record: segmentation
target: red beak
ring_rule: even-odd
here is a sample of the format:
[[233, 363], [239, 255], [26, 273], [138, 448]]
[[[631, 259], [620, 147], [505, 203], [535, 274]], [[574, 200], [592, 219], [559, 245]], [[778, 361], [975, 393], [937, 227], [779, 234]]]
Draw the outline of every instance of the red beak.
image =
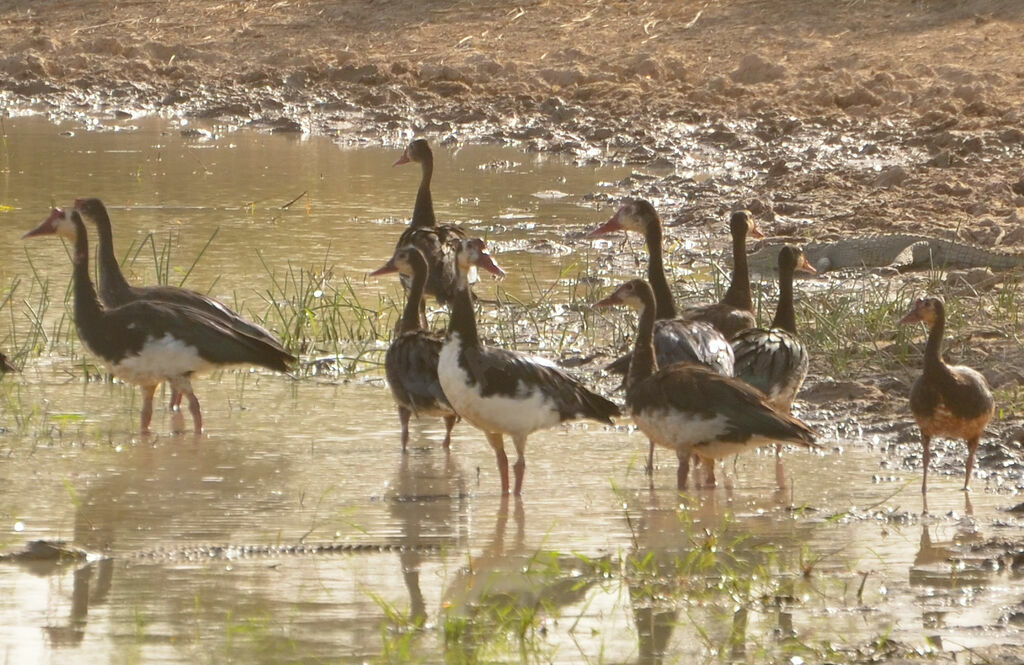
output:
[[475, 265], [479, 268], [483, 269], [499, 277], [504, 277], [505, 273], [495, 262], [489, 254], [481, 251]]
[[65, 217], [65, 212], [63, 209], [53, 208], [49, 216], [40, 225], [24, 234], [22, 239], [44, 235], [51, 235], [57, 233], [58, 225], [59, 221]]
[[393, 163], [393, 167], [408, 163], [411, 161], [408, 152], [407, 148], [400, 157]]
[[398, 272], [398, 268], [396, 266], [394, 262], [394, 257], [392, 257], [388, 262], [379, 268], [370, 273], [369, 272], [369, 276], [377, 276], [395, 272]]
[[807, 273], [811, 274], [816, 275], [818, 274], [817, 270], [811, 265], [805, 255], [802, 260], [802, 264], [798, 266], [797, 270]]
[[586, 237], [593, 237], [608, 234], [617, 231], [623, 230], [620, 220], [621, 209], [606, 222], [596, 229], [588, 233]]

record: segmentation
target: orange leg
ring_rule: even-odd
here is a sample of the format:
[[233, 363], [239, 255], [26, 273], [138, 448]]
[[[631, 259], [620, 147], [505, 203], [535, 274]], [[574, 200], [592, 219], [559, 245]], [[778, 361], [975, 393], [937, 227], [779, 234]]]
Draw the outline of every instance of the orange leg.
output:
[[927, 493], [927, 477], [931, 454], [930, 445], [931, 437], [922, 433], [923, 457], [923, 470], [922, 493]]
[[502, 433], [486, 433], [486, 437], [493, 450], [495, 451], [501, 482], [501, 493], [503, 496], [509, 494], [509, 473], [507, 456], [504, 449], [503, 438]]
[[526, 435], [522, 436], [513, 436], [513, 440], [517, 451], [517, 460], [514, 466], [515, 478], [515, 483], [514, 496], [520, 497], [525, 473], [526, 462], [525, 464], [525, 455]]
[[153, 411], [153, 405], [156, 385], [145, 385], [140, 387], [142, 392], [143, 402], [141, 413], [141, 433], [145, 435], [150, 433], [150, 427]]
[[972, 475], [976, 452], [980, 443], [980, 437], [976, 437], [967, 441], [968, 451], [968, 457], [966, 465], [966, 472], [965, 481], [963, 489], [966, 491], [969, 490], [969, 485]]
[[444, 416], [444, 420], [446, 428], [446, 433], [443, 444], [445, 451], [450, 450], [451, 438], [452, 430], [458, 419], [458, 416], [454, 415]]

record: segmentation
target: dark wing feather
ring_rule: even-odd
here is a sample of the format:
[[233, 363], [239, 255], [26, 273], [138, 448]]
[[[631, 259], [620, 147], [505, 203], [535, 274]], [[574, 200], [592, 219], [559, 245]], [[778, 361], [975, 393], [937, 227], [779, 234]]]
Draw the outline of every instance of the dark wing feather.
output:
[[127, 353], [137, 353], [150, 338], [158, 339], [168, 335], [196, 348], [202, 358], [215, 364], [242, 364], [262, 366], [276, 371], [287, 372], [294, 357], [260, 337], [255, 337], [234, 329], [220, 320], [194, 308], [166, 303], [136, 301], [104, 312], [102, 326], [97, 327], [98, 332], [86, 340], [89, 346], [103, 357], [118, 360]]
[[805, 347], [798, 337], [782, 329], [774, 328], [769, 330], [757, 328], [742, 331], [731, 341], [735, 357], [735, 377], [771, 396], [791, 390], [795, 395], [807, 374], [809, 366], [809, 358]]
[[589, 390], [577, 379], [548, 361], [523, 355], [503, 349], [486, 348], [474, 353], [468, 349], [465, 354], [470, 365], [470, 374], [479, 382], [482, 396], [500, 395], [511, 397], [522, 397], [538, 390], [556, 402], [562, 420], [585, 416], [612, 425], [611, 417], [619, 415], [619, 409], [613, 402]]
[[[401, 235], [396, 248], [412, 245], [418, 248], [425, 256], [429, 269], [425, 291], [436, 298], [441, 305], [446, 304], [454, 298], [456, 289], [458, 274], [455, 256], [461, 240], [465, 238], [465, 232], [451, 224], [427, 227], [409, 227]], [[411, 285], [411, 278], [405, 275], [399, 275], [403, 286], [407, 290]]]
[[817, 434], [804, 423], [791, 416], [777, 412], [767, 404], [764, 394], [739, 380], [721, 375], [699, 366], [678, 364], [664, 369], [630, 387], [627, 392], [627, 401], [635, 412], [639, 409], [667, 409], [696, 415], [708, 419], [720, 417], [725, 418], [727, 430], [720, 440], [743, 442], [756, 435], [805, 446], [812, 446]]
[[443, 335], [419, 330], [415, 330], [399, 335], [389, 346], [385, 359], [385, 366], [388, 383], [396, 401], [415, 413], [423, 410], [444, 409], [452, 409], [439, 383], [437, 371], [439, 355], [443, 342]]
[[134, 287], [129, 290], [133, 300], [154, 301], [189, 307], [203, 312], [209, 316], [218, 320], [235, 330], [251, 337], [260, 339], [284, 352], [283, 348], [277, 338], [262, 326], [246, 320], [219, 301], [192, 290], [168, 286], [152, 286], [148, 287]]
[[708, 305], [685, 309], [681, 318], [688, 320], [705, 322], [710, 324], [723, 334], [727, 339], [731, 339], [737, 332], [756, 326], [756, 320], [752, 312], [744, 309], [740, 309], [724, 303], [717, 303]]
[[[703, 365], [725, 376], [732, 376], [734, 369], [733, 349], [723, 335], [708, 323], [678, 319], [655, 321], [654, 340], [656, 359], [659, 367], [665, 367], [680, 362]], [[607, 371], [618, 374], [627, 374], [632, 354], [627, 354], [617, 359], [606, 367]]]

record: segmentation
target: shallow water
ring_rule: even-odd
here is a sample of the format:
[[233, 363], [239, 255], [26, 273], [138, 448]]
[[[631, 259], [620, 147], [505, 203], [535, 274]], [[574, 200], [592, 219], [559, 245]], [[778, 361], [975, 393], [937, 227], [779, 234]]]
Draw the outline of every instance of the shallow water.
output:
[[[522, 501], [500, 499], [493, 456], [480, 433], [461, 423], [446, 455], [440, 421], [415, 422], [409, 455], [400, 454], [397, 416], [379, 371], [353, 382], [333, 374], [299, 380], [260, 372], [221, 372], [195, 381], [209, 432], [203, 438], [173, 434], [170, 414], [158, 413], [151, 440], [137, 437], [138, 391], [128, 386], [84, 378], [77, 346], [60, 342], [41, 357], [25, 356], [23, 373], [0, 381], [0, 541], [7, 552], [37, 538], [62, 539], [112, 558], [77, 566], [0, 564], [0, 652], [4, 662], [364, 662], [368, 661], [763, 662], [794, 655], [816, 663], [832, 648], [863, 646], [883, 636], [917, 647], [959, 651], [995, 643], [1024, 646], [1024, 631], [1003, 619], [1020, 600], [1021, 579], [992, 553], [963, 557], [967, 544], [1020, 536], [1020, 519], [1002, 509], [1020, 502], [977, 479], [968, 504], [958, 478], [933, 476], [925, 516], [916, 473], [893, 472], [867, 441], [826, 441], [823, 454], [785, 454], [790, 489], [777, 491], [773, 455], [748, 455], [724, 464], [725, 487], [679, 496], [671, 456], [660, 450], [652, 490], [642, 469], [647, 442], [627, 428], [584, 423], [533, 435], [527, 449], [528, 472]], [[326, 262], [369, 302], [395, 285], [363, 281], [361, 275], [385, 261], [412, 205], [419, 173], [390, 167], [400, 150], [337, 146], [328, 140], [226, 131], [208, 140], [180, 138], [176, 126], [157, 120], [112, 122], [138, 129], [93, 132], [20, 117], [7, 120], [1, 203], [2, 286], [15, 294], [3, 309], [3, 347], [18, 348], [41, 285], [32, 283], [32, 264], [54, 294], [45, 329], [58, 329], [70, 265], [58, 241], [17, 239], [56, 203], [96, 194], [110, 204], [120, 253], [153, 233], [158, 247], [171, 246], [174, 270], [185, 270], [216, 229], [220, 229], [186, 283], [258, 312], [269, 275], [256, 256], [257, 246], [271, 271]], [[587, 168], [499, 147], [470, 146], [453, 153], [436, 148], [435, 201], [440, 218], [465, 221], [508, 249], [561, 239], [561, 227], [587, 228], [608, 216], [587, 206], [581, 196], [624, 175], [620, 170]], [[506, 250], [497, 256], [512, 277], [504, 287], [514, 294], [556, 277], [565, 257]], [[321, 554], [230, 551], [210, 557], [209, 546], [291, 546], [301, 543], [372, 547]], [[132, 266], [142, 282], [156, 281], [152, 251], [146, 248]], [[304, 191], [310, 195], [283, 211], [280, 207]], [[569, 196], [533, 195], [555, 189]]]

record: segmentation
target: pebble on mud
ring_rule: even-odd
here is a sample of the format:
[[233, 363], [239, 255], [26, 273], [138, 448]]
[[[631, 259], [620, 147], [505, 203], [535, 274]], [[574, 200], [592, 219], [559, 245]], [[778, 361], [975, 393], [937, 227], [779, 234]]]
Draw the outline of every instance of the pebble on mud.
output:
[[730, 73], [730, 78], [737, 83], [746, 84], [757, 84], [777, 80], [786, 76], [787, 70], [783, 65], [773, 62], [757, 54], [752, 53], [743, 57], [738, 67]]
[[898, 186], [905, 182], [909, 177], [909, 173], [901, 166], [897, 165], [886, 169], [879, 173], [874, 182], [874, 186], [882, 188], [888, 188]]

